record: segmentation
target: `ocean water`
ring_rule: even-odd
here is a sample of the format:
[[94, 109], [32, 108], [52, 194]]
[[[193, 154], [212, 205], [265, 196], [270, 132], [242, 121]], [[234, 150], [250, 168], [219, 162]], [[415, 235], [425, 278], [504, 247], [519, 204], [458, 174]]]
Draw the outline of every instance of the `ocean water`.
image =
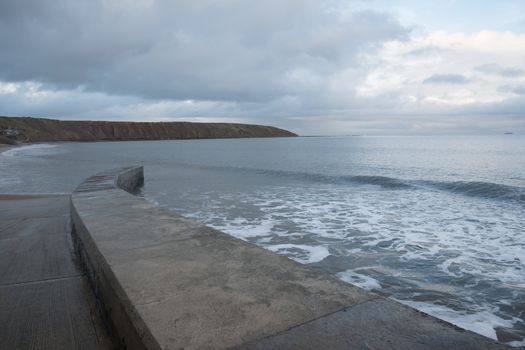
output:
[[515, 346], [525, 346], [525, 137], [518, 135], [495, 136], [373, 137], [303, 137], [299, 138], [78, 143], [27, 146], [0, 153], [0, 193], [34, 193], [71, 192], [78, 183], [93, 173], [117, 166], [141, 163], [145, 165], [146, 184], [142, 193], [146, 199], [270, 250], [335, 275], [345, 281], [379, 293], [470, 330]]

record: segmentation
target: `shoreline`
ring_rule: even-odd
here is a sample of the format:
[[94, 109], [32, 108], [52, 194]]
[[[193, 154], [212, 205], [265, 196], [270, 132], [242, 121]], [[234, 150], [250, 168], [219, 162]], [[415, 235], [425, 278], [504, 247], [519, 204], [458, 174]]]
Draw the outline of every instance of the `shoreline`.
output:
[[23, 117], [0, 117], [0, 127], [11, 130], [16, 141], [22, 141], [31, 140], [37, 142], [44, 142], [48, 140], [67, 141], [91, 141], [110, 140], [114, 141], [133, 140], [195, 139], [208, 138], [239, 138], [262, 137], [292, 137], [297, 135], [290, 131], [272, 126], [266, 125], [235, 123], [202, 123], [175, 121], [165, 122], [135, 122], [113, 121], [61, 120], [56, 119]]
[[0, 154], [6, 151], [16, 147], [19, 147], [19, 145], [14, 145], [0, 144]]
[[46, 141], [46, 140], [30, 142], [19, 142], [13, 145], [9, 144], [0, 143], [0, 153], [9, 149], [19, 147], [41, 144], [53, 144], [76, 143], [95, 143], [108, 142], [112, 143], [125, 142], [148, 142], [171, 141], [181, 141], [204, 140], [237, 140], [260, 139], [268, 139], [301, 138], [306, 136], [296, 135], [298, 136], [272, 136], [250, 137], [217, 137], [189, 138], [184, 138], [162, 139], [127, 139], [119, 140], [111, 139], [89, 140], [56, 140]]
[[[345, 282], [335, 277], [209, 227], [199, 222], [174, 214], [131, 193], [144, 184], [143, 167], [131, 166], [104, 171], [91, 176], [78, 186], [71, 196], [71, 215], [75, 246], [94, 288], [97, 299], [102, 301], [101, 312], [117, 334], [126, 344], [141, 345], [147, 348], [199, 348], [211, 343], [218, 348], [254, 349], [279, 348], [295, 348], [314, 349], [323, 347], [346, 349], [350, 343], [376, 349], [391, 347], [410, 349], [434, 349], [460, 345], [463, 349], [511, 349], [507, 345], [377, 294]], [[210, 332], [196, 332], [195, 329], [208, 329]], [[197, 317], [185, 318], [180, 315], [191, 314]]]
[[[21, 147], [18, 151], [16, 149], [3, 158], [7, 166], [8, 157], [21, 158], [27, 153], [33, 153], [32, 149], [26, 150], [25, 146], [34, 145], [35, 148], [42, 147], [49, 147], [44, 143], [23, 143], [25, 144], [13, 145], [2, 145], [1, 151], [8, 150], [15, 147]], [[107, 144], [103, 144], [103, 148], [109, 148], [113, 145], [109, 143]], [[164, 142], [160, 142], [158, 147], [163, 147]], [[127, 149], [128, 146], [125, 143], [123, 148]], [[78, 148], [85, 148], [81, 144]], [[166, 146], [168, 146], [172, 143], [166, 143]], [[63, 142], [56, 142], [55, 145], [58, 143], [65, 143]], [[190, 143], [189, 147], [192, 148], [192, 144]], [[151, 146], [157, 147], [157, 145], [153, 145]], [[94, 141], [97, 142], [104, 142], [102, 141]], [[146, 144], [143, 145], [146, 147]], [[451, 320], [450, 322], [454, 323]], [[142, 145], [139, 146], [142, 147]], [[130, 145], [132, 144], [127, 144]]]

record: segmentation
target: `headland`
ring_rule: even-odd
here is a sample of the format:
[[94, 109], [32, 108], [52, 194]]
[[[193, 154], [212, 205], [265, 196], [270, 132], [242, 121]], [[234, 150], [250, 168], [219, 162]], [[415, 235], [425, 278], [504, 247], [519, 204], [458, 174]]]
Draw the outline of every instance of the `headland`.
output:
[[10, 144], [38, 142], [79, 141], [119, 141], [142, 140], [164, 140], [187, 139], [274, 137], [292, 137], [297, 135], [289, 131], [270, 126], [248, 124], [226, 123], [163, 122], [127, 122], [105, 121], [78, 121], [25, 117], [0, 117], [0, 144]]

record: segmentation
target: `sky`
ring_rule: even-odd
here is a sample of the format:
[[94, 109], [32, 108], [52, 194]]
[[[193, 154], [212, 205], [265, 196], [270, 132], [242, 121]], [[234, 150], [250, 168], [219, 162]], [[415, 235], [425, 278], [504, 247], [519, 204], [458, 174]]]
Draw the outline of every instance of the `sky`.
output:
[[0, 115], [45, 117], [84, 120], [236, 122], [274, 125], [305, 135], [396, 135], [525, 133], [525, 0], [476, 1], [458, 0], [425, 1], [405, 0], [276, 0], [256, 1], [234, 0], [52, 0], [0, 0]]

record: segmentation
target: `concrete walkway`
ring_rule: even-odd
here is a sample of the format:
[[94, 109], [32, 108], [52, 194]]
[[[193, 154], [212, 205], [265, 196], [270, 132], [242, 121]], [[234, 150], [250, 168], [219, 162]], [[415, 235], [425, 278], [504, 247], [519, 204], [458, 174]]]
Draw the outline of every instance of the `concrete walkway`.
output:
[[157, 206], [129, 193], [143, 183], [143, 168], [129, 167], [96, 174], [80, 185], [71, 196], [71, 210], [76, 246], [96, 289], [97, 297], [105, 307], [105, 312], [119, 337], [131, 348], [154, 350], [166, 349], [229, 349], [358, 350], [503, 350], [509, 347], [474, 333], [456, 327], [391, 300], [343, 282], [336, 278], [221, 232]]
[[0, 196], [0, 349], [109, 349], [113, 347], [100, 320], [87, 280], [76, 264], [71, 243], [69, 219], [69, 196]]
[[[347, 284], [333, 277], [220, 232], [156, 206], [123, 190], [131, 190], [143, 183], [142, 167], [131, 167], [98, 174], [85, 181], [71, 196], [0, 196], [0, 349], [110, 349], [115, 347], [107, 335], [93, 297], [94, 292], [104, 312], [104, 317], [116, 338], [129, 349], [257, 349], [338, 350], [359, 349], [438, 350], [502, 350], [508, 347], [429, 316], [388, 299]], [[92, 292], [72, 246], [72, 240], [94, 288]], [[71, 236], [70, 214], [75, 227]]]

